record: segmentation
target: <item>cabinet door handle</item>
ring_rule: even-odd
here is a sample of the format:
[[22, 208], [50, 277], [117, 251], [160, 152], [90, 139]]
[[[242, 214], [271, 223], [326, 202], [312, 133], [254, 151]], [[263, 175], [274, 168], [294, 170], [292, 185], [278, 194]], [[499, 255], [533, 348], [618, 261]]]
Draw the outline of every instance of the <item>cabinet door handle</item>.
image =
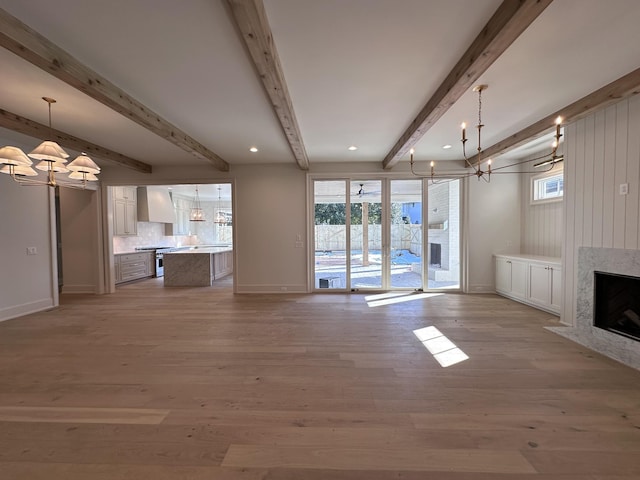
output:
[[510, 264], [513, 263], [509, 260], [508, 259], [506, 263]]

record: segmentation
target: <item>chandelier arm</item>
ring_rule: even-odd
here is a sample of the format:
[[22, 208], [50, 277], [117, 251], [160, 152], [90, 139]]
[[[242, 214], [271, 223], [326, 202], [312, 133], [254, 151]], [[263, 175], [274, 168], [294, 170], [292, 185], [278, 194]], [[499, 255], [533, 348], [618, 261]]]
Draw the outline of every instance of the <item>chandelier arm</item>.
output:
[[[521, 165], [527, 163], [532, 162], [543, 159], [549, 157], [549, 154], [545, 154], [538, 157], [536, 157], [519, 161], [510, 164], [495, 168], [492, 169], [492, 172], [495, 172], [496, 170], [500, 170], [511, 167]], [[521, 172], [504, 172], [507, 173], [523, 173]]]

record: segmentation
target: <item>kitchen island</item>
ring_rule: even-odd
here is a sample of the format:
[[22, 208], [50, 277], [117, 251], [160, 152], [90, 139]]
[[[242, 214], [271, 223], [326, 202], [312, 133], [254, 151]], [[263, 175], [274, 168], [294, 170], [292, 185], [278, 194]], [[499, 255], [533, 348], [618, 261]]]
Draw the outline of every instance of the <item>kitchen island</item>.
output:
[[228, 246], [196, 246], [164, 253], [164, 287], [196, 286], [211, 286], [215, 280], [231, 274], [233, 270], [233, 248]]

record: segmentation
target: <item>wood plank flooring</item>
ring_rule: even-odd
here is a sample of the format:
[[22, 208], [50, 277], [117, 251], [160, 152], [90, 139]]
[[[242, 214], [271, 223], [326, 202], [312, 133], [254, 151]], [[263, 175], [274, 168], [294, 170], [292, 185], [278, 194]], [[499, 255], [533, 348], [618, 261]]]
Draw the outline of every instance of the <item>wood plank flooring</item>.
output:
[[[0, 323], [0, 480], [244, 479], [349, 480], [631, 480], [640, 478], [640, 373], [545, 330], [544, 326], [557, 325], [556, 317], [494, 295], [408, 296], [407, 301], [371, 307], [365, 295], [232, 295], [229, 280], [210, 288], [163, 288], [159, 278], [122, 286], [111, 296], [63, 296], [61, 308]], [[470, 358], [444, 369], [412, 331], [433, 325]]]

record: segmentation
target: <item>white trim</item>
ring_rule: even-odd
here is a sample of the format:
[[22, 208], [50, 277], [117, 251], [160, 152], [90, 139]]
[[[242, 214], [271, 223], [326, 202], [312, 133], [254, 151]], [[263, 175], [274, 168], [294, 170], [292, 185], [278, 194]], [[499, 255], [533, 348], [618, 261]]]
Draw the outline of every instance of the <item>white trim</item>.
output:
[[[532, 206], [558, 202], [562, 202], [564, 198], [564, 172], [562, 164], [558, 164], [548, 171], [530, 176], [529, 189], [529, 202]], [[551, 178], [552, 177], [561, 176], [563, 181], [563, 191], [562, 195], [556, 197], [540, 199], [535, 199], [535, 184], [539, 181]]]
[[[51, 309], [55, 307], [53, 298], [47, 298], [19, 305], [11, 306], [0, 310], [0, 322], [27, 315]], [[56, 291], [57, 289], [57, 277], [56, 279]]]
[[94, 294], [98, 293], [98, 289], [96, 285], [70, 285], [64, 284], [62, 294]]
[[238, 285], [235, 293], [242, 294], [262, 293], [269, 294], [273, 294], [308, 293], [307, 289], [305, 285], [278, 285], [256, 284], [249, 284], [245, 285]]

